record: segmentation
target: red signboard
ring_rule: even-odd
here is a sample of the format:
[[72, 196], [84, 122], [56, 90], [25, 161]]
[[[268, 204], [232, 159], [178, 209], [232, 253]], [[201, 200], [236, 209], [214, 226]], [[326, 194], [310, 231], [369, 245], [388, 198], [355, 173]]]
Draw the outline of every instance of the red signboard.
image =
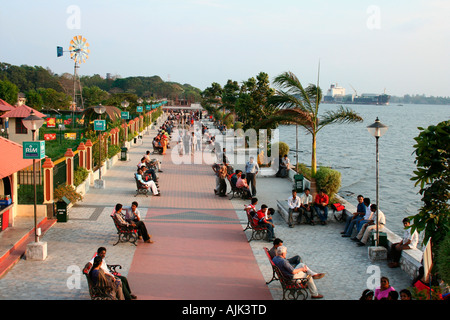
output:
[[48, 134], [44, 134], [44, 139], [45, 141], [56, 140], [56, 133], [52, 133]]

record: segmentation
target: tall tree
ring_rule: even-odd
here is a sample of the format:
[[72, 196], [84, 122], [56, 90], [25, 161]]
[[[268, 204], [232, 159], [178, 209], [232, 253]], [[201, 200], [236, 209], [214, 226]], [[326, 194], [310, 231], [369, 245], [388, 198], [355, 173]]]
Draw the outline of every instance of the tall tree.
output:
[[316, 156], [317, 136], [318, 132], [325, 126], [335, 123], [350, 123], [363, 121], [362, 117], [352, 110], [341, 106], [335, 111], [328, 111], [319, 117], [319, 106], [322, 99], [322, 90], [317, 86], [311, 83], [308, 87], [304, 88], [296, 75], [291, 72], [285, 72], [274, 78], [274, 84], [279, 87], [275, 95], [271, 96], [268, 103], [274, 106], [278, 109], [271, 117], [262, 124], [273, 123], [297, 124], [303, 127], [312, 137], [312, 148], [311, 169], [313, 176], [317, 170], [317, 160]]
[[[261, 72], [255, 77], [250, 78], [242, 84], [239, 96], [236, 102], [236, 113], [243, 124], [244, 129], [255, 128], [264, 121], [274, 114], [275, 108], [269, 103], [269, 99], [275, 94], [275, 90], [271, 88], [268, 73]], [[268, 126], [273, 127], [273, 125], [268, 122]]]
[[12, 105], [16, 104], [18, 97], [19, 90], [17, 86], [11, 82], [7, 80], [3, 80], [5, 81], [0, 81], [0, 98]]
[[436, 125], [429, 126], [427, 129], [419, 128], [421, 132], [415, 139], [416, 143], [414, 146], [415, 150], [417, 170], [414, 171], [415, 176], [410, 179], [420, 186], [419, 192], [422, 196], [423, 205], [415, 216], [412, 216], [413, 222], [412, 228], [419, 231], [424, 231], [424, 243], [431, 238], [433, 250], [438, 248], [439, 244], [450, 231], [450, 121], [446, 120]]

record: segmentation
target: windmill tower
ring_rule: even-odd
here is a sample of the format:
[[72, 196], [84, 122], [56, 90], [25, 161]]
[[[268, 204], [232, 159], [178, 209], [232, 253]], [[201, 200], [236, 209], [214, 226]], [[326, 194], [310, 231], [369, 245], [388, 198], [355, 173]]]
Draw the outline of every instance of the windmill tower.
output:
[[[79, 68], [81, 63], [85, 63], [89, 56], [90, 51], [89, 48], [89, 44], [83, 36], [79, 35], [72, 38], [70, 44], [68, 52], [70, 53], [70, 57], [74, 62], [73, 90], [73, 99], [72, 112], [77, 108], [84, 110], [84, 104], [82, 96], [82, 91], [80, 79], [78, 73]], [[62, 47], [57, 47], [57, 55], [58, 57], [62, 56], [64, 51]]]

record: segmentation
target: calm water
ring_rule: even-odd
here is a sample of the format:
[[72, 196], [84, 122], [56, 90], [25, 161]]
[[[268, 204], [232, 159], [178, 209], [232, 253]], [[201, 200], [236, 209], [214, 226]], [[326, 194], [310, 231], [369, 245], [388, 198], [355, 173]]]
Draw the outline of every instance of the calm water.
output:
[[[414, 138], [421, 132], [416, 127], [426, 127], [450, 119], [450, 106], [424, 105], [402, 105], [392, 104], [388, 106], [358, 105], [347, 105], [363, 118], [365, 122], [353, 124], [332, 125], [322, 128], [317, 137], [317, 152], [318, 166], [328, 166], [341, 172], [342, 176], [342, 183], [339, 195], [356, 205], [356, 197], [359, 193], [371, 199], [375, 204], [376, 194], [376, 147], [375, 138], [367, 131], [366, 127], [374, 122], [377, 116], [381, 122], [389, 127], [387, 133], [379, 139], [379, 151], [380, 155], [379, 172], [379, 208], [385, 213], [388, 228], [399, 235], [403, 233], [401, 220], [407, 216], [414, 215], [422, 205], [419, 189], [414, 186], [414, 182], [410, 180], [416, 167], [414, 162], [415, 158], [413, 154], [415, 142]], [[299, 136], [299, 162], [311, 165], [311, 138], [302, 127], [298, 127]], [[295, 126], [286, 126], [279, 126], [280, 140], [287, 143], [291, 149], [296, 149], [296, 131]], [[339, 105], [327, 104], [321, 104], [320, 113], [330, 110], [336, 109]], [[295, 160], [295, 152], [291, 151], [289, 156], [293, 164]]]

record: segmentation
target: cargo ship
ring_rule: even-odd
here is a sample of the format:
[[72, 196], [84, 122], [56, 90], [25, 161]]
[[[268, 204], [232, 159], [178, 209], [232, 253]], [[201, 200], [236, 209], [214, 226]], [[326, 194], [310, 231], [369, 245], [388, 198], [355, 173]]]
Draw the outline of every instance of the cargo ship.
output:
[[356, 94], [345, 94], [345, 88], [341, 87], [336, 83], [331, 85], [326, 94], [323, 98], [323, 103], [334, 103], [357, 104], [382, 105], [389, 105], [389, 101], [391, 96], [384, 93], [382, 94], [372, 94], [364, 93], [360, 95], [357, 94], [356, 90], [352, 87]]

